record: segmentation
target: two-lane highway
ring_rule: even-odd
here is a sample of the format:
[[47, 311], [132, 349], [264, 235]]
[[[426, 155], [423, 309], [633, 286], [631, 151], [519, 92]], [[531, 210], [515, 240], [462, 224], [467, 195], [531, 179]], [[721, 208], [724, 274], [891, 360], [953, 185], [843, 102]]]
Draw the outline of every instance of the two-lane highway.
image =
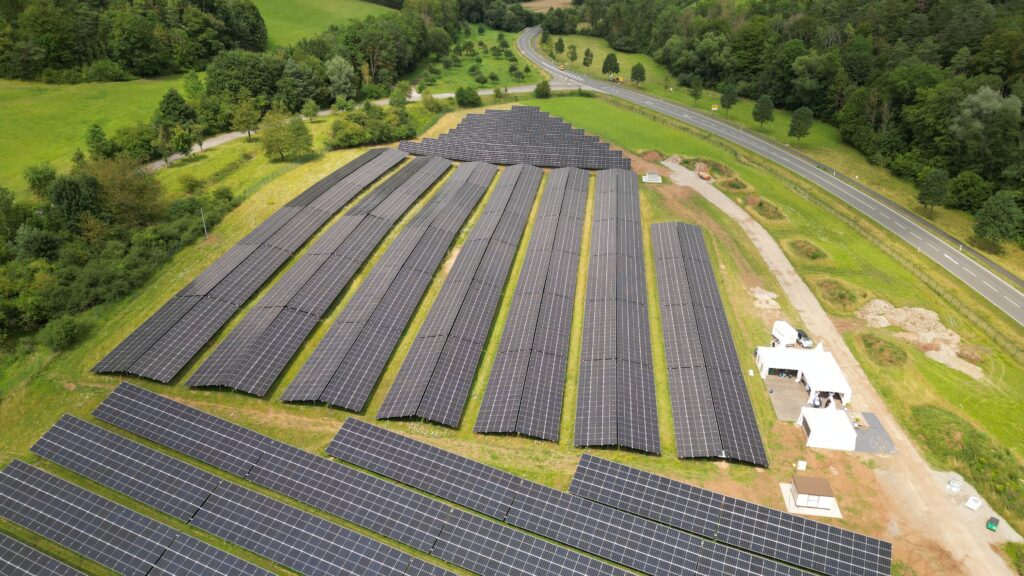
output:
[[611, 95], [692, 125], [741, 146], [786, 168], [820, 187], [853, 207], [911, 245], [954, 275], [1020, 324], [1024, 324], [1024, 293], [987, 268], [942, 240], [901, 209], [892, 206], [855, 187], [830, 168], [812, 162], [788, 150], [784, 147], [678, 103], [671, 102], [608, 82], [561, 70], [535, 49], [533, 40], [540, 32], [540, 28], [531, 28], [524, 31], [517, 40], [519, 50], [537, 65], [562, 82]]

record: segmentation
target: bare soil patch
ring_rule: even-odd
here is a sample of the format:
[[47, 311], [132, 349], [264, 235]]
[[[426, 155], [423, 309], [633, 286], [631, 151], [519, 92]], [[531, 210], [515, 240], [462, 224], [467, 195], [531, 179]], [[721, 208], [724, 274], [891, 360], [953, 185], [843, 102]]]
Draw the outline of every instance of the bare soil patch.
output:
[[755, 308], [765, 310], [776, 310], [780, 309], [780, 306], [776, 299], [778, 298], [778, 294], [771, 292], [760, 287], [755, 287], [747, 290], [754, 299], [754, 304]]
[[865, 320], [870, 327], [883, 328], [893, 326], [903, 329], [895, 336], [914, 345], [923, 351], [927, 357], [980, 381], [985, 377], [982, 368], [961, 357], [961, 337], [943, 324], [936, 312], [922, 308], [910, 307], [896, 307], [884, 300], [876, 299], [868, 302], [856, 315]]

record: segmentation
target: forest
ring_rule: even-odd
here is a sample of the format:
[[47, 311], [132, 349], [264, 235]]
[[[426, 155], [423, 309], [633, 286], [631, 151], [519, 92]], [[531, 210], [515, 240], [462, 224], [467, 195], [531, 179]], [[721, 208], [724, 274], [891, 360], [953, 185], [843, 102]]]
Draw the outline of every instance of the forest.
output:
[[758, 100], [768, 95], [774, 105], [791, 110], [808, 107], [816, 119], [836, 125], [844, 139], [873, 162], [918, 185], [922, 205], [941, 205], [975, 214], [977, 236], [994, 244], [1005, 239], [1024, 243], [1024, 126], [1021, 113], [1024, 94], [1024, 3], [977, 0], [827, 0], [815, 3], [755, 0], [739, 3], [702, 0], [695, 3], [679, 0], [585, 0], [568, 9], [553, 10], [546, 15], [543, 26], [551, 34], [583, 33], [603, 37], [618, 51], [646, 53], [665, 65], [684, 86], [700, 85]]

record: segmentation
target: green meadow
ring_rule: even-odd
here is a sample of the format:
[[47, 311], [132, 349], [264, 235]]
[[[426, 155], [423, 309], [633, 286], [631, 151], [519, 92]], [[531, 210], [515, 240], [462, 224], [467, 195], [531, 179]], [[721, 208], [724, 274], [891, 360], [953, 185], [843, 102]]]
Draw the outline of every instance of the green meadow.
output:
[[266, 22], [269, 44], [273, 46], [284, 46], [292, 44], [303, 38], [315, 35], [326, 30], [331, 24], [339, 24], [351, 19], [358, 19], [391, 11], [391, 9], [373, 3], [360, 0], [253, 0]]

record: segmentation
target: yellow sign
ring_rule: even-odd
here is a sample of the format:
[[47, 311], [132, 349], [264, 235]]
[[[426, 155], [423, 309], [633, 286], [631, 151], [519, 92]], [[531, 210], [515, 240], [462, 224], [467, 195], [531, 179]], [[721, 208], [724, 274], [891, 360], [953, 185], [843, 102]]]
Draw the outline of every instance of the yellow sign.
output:
[[719, 107], [719, 105], [718, 104], [714, 104], [711, 106], [711, 110], [714, 111], [718, 111]]

